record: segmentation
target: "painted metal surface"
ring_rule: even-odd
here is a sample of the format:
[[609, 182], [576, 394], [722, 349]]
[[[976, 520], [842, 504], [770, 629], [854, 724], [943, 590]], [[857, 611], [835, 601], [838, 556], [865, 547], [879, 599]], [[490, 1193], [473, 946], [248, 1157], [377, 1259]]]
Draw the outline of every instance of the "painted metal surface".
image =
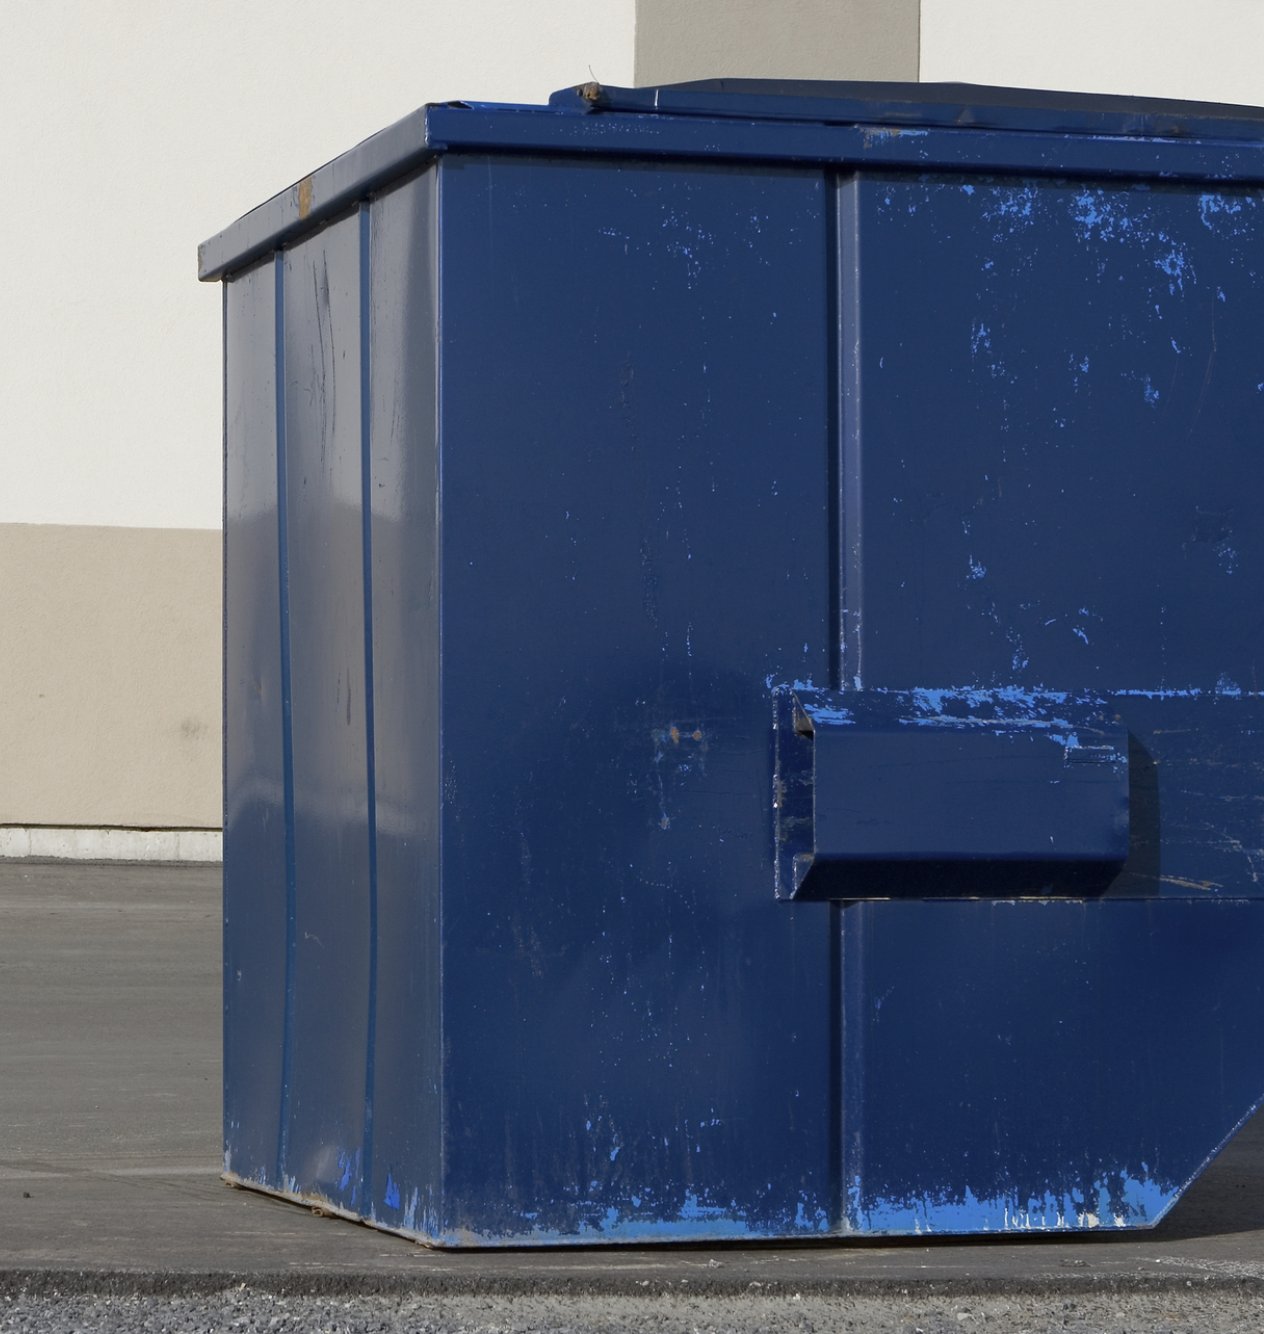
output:
[[1118, 876], [1130, 852], [1128, 731], [1097, 705], [1019, 696], [1012, 688], [998, 691], [976, 689], [928, 699], [925, 692], [786, 690], [777, 692], [775, 790], [778, 898], [860, 900], [880, 898], [995, 897], [1099, 893]]
[[1264, 1094], [1260, 689], [1264, 403], [1257, 112], [1068, 102], [1066, 109], [978, 95], [987, 126], [931, 97], [916, 131], [870, 90], [825, 85], [817, 99], [873, 107], [864, 125], [794, 120], [812, 89], [687, 89], [560, 99], [552, 109], [438, 107], [312, 177], [308, 212], [274, 200], [204, 248], [203, 274], [226, 277], [226, 1168], [231, 1178], [446, 1247], [1133, 1226], [1152, 1224]]

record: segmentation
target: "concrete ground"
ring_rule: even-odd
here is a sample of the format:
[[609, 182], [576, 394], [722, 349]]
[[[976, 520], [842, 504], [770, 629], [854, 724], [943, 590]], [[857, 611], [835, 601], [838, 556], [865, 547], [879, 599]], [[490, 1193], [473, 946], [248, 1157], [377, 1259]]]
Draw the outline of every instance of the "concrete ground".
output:
[[[1220, 1302], [1242, 1328], [1264, 1328], [1264, 1118], [1250, 1123], [1161, 1226], [1149, 1233], [946, 1241], [463, 1253], [437, 1252], [219, 1182], [219, 867], [0, 862], [0, 1330], [27, 1328], [22, 1313], [34, 1302], [31, 1328], [50, 1321], [47, 1301], [165, 1302], [167, 1328], [182, 1328], [171, 1303], [208, 1301], [221, 1316], [189, 1315], [194, 1324], [244, 1324], [230, 1309], [237, 1286], [270, 1306], [261, 1324], [343, 1328], [316, 1309], [329, 1301], [386, 1302], [424, 1328], [624, 1328], [602, 1303], [632, 1297], [661, 1299], [655, 1328], [740, 1328], [724, 1312], [731, 1309], [768, 1328], [773, 1308], [751, 1309], [753, 1300], [781, 1302], [797, 1328], [842, 1328], [845, 1303], [870, 1303], [875, 1311], [926, 1309], [893, 1328], [960, 1328], [963, 1319], [995, 1324], [988, 1311], [1011, 1310], [997, 1327], [1031, 1327], [1023, 1303], [1061, 1303], [1060, 1328], [1097, 1328], [1074, 1322], [1103, 1302], [1101, 1320], [1119, 1329], [1116, 1296], [1159, 1303], [1169, 1323], [1140, 1320], [1147, 1328], [1184, 1328], [1182, 1311], [1197, 1297], [1200, 1328], [1218, 1327], [1206, 1302]], [[537, 1320], [523, 1302], [554, 1302], [554, 1316]], [[878, 1327], [856, 1307], [856, 1328]], [[101, 1327], [67, 1315], [68, 1327]], [[707, 1298], [705, 1319], [690, 1305]]]

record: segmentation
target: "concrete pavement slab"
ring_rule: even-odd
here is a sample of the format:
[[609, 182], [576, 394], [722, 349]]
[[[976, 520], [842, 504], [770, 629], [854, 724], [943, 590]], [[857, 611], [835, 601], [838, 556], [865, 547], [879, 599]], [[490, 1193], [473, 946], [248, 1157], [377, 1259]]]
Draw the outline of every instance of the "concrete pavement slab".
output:
[[0, 955], [0, 1005], [5, 1035], [0, 1048], [0, 1293], [216, 1294], [242, 1282], [255, 1292], [325, 1294], [620, 1295], [836, 1297], [840, 1294], [1029, 1294], [1213, 1290], [1255, 1301], [1264, 1293], [1264, 1119], [1249, 1124], [1162, 1225], [1150, 1233], [1050, 1235], [961, 1240], [454, 1253], [434, 1251], [220, 1182], [219, 867], [0, 862], [0, 908], [5, 926]]

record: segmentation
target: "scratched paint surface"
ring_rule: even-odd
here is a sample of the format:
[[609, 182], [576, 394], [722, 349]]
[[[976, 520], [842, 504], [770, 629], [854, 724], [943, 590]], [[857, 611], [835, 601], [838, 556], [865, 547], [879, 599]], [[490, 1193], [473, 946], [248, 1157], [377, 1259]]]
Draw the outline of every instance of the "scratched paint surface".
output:
[[865, 333], [859, 375], [863, 478], [849, 595], [855, 619], [852, 671], [868, 688], [999, 687], [1092, 694], [1111, 703], [1134, 737], [1133, 854], [1115, 892], [1257, 894], [1264, 888], [1264, 757], [1254, 739], [1262, 723], [1264, 538], [1256, 501], [1264, 492], [1264, 278], [1259, 257], [1264, 215], [1257, 191], [1061, 182], [874, 178], [860, 185], [859, 228], [864, 277], [859, 318]]
[[1264, 484], [1264, 301], [1258, 192], [1107, 183], [875, 177], [853, 188], [862, 279], [853, 314], [864, 334], [855, 371], [853, 450], [843, 483], [854, 491], [845, 543], [848, 684], [914, 693], [929, 724], [986, 691], [1007, 691], [1020, 701], [1099, 700], [1130, 729], [1131, 853], [1108, 894], [1204, 900], [1180, 903], [858, 905], [844, 912], [847, 1047], [844, 1073], [849, 1217], [859, 1229], [898, 1232], [1113, 1227], [1152, 1222], [1260, 1095], [1261, 1075], [1251, 1031], [1258, 1018], [1258, 914], [1241, 898], [1261, 892], [1264, 772], [1259, 751], [1264, 532], [1257, 515]]
[[447, 1091], [449, 1226], [521, 1240], [724, 1237], [817, 1231], [832, 1219], [829, 909], [783, 914], [772, 901], [770, 763], [766, 676], [824, 674], [828, 663], [826, 439], [829, 330], [820, 283], [827, 264], [824, 182], [817, 171], [751, 170], [446, 159], [441, 187], [446, 245], [443, 344], [444, 649], [445, 933], [444, 1017], [457, 1033]]
[[1264, 944], [1264, 923], [1253, 902], [897, 904], [859, 904], [844, 910], [844, 967], [848, 1040], [844, 1068], [848, 1215], [860, 1231], [976, 1231], [1116, 1228], [1154, 1222], [1260, 1096], [1259, 1029], [1264, 983], [1254, 962]]

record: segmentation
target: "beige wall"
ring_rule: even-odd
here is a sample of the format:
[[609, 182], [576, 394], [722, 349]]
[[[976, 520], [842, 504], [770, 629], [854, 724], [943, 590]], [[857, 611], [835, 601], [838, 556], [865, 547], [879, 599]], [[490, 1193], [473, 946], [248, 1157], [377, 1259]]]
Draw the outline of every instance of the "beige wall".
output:
[[0, 825], [127, 826], [145, 828], [219, 827], [220, 819], [220, 535], [212, 530], [0, 524], [0, 741]]
[[918, 76], [918, 0], [636, 0], [635, 83], [652, 84], [722, 76], [743, 77], [884, 80], [916, 80]]

